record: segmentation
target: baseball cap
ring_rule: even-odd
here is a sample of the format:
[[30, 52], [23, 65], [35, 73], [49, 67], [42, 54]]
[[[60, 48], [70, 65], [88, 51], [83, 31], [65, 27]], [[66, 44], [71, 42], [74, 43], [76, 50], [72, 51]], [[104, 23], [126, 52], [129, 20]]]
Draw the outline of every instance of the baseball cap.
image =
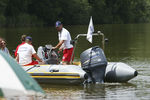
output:
[[63, 24], [59, 21], [56, 21], [56, 25], [55, 23], [56, 27], [58, 27]]
[[32, 37], [28, 36], [24, 39], [28, 40], [27, 39], [30, 41], [32, 41]]

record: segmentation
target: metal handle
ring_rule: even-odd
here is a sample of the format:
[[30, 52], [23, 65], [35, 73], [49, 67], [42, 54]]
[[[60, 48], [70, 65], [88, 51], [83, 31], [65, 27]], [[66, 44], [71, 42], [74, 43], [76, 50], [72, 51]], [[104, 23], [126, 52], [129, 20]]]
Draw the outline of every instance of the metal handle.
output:
[[[75, 42], [72, 55], [71, 54], [71, 59], [70, 63], [72, 64], [73, 60], [72, 59], [74, 55], [75, 50], [77, 42], [79, 37], [83, 36], [87, 36], [87, 34], [78, 34], [75, 38]], [[101, 35], [102, 37], [102, 48], [104, 51], [105, 43], [105, 37], [103, 33], [100, 32], [102, 31], [99, 31], [96, 33], [91, 34], [94, 36], [100, 35], [99, 36]]]

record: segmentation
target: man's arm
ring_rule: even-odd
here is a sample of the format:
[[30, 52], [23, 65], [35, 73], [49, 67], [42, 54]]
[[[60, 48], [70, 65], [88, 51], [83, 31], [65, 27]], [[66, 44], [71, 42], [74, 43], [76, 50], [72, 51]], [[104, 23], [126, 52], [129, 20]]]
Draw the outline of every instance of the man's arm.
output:
[[65, 40], [62, 40], [54, 47], [51, 48], [54, 49], [58, 48], [63, 44]]
[[19, 55], [17, 54], [16, 58], [15, 58], [18, 63], [19, 61]]
[[35, 52], [33, 55], [34, 59], [35, 57], [39, 62], [43, 62], [38, 56]]

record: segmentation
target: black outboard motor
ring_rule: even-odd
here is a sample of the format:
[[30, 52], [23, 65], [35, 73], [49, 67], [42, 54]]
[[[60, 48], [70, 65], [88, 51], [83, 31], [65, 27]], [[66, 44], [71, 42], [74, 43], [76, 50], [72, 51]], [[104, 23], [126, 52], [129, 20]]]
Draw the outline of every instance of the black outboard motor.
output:
[[87, 77], [86, 82], [89, 83], [102, 83], [104, 82], [105, 70], [107, 65], [107, 61], [104, 53], [102, 49], [97, 46], [90, 48], [86, 50], [80, 55], [81, 63], [83, 70], [86, 71], [87, 75], [86, 73]]

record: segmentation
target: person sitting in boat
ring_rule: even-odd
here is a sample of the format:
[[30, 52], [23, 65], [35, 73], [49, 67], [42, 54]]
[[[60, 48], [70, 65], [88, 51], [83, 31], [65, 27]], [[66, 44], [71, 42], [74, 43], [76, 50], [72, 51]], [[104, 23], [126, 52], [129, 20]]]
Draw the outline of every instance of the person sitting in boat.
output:
[[25, 41], [26, 35], [22, 35], [21, 38], [22, 43], [18, 45], [15, 51], [15, 58], [17, 56], [17, 52], [19, 47], [24, 44], [25, 44]]
[[6, 43], [4, 39], [2, 38], [0, 38], [0, 50], [1, 50], [9, 55], [10, 55], [8, 48], [6, 47]]
[[32, 45], [32, 37], [28, 36], [25, 38], [25, 43], [20, 46], [19, 47], [17, 52], [16, 61], [21, 65], [25, 66], [29, 65], [33, 65], [38, 64], [38, 62], [33, 60], [32, 61], [32, 56], [37, 59], [40, 63], [40, 64], [44, 64], [44, 62], [40, 59], [36, 53], [36, 52], [33, 46]]
[[73, 51], [73, 46], [74, 45], [70, 44], [71, 38], [69, 31], [63, 27], [63, 24], [59, 21], [57, 21], [56, 24], [56, 29], [58, 32], [59, 43], [54, 47], [51, 48], [54, 49], [59, 48], [59, 52], [60, 51], [64, 50], [63, 51], [62, 64], [66, 65], [64, 64], [70, 64], [71, 58]]

